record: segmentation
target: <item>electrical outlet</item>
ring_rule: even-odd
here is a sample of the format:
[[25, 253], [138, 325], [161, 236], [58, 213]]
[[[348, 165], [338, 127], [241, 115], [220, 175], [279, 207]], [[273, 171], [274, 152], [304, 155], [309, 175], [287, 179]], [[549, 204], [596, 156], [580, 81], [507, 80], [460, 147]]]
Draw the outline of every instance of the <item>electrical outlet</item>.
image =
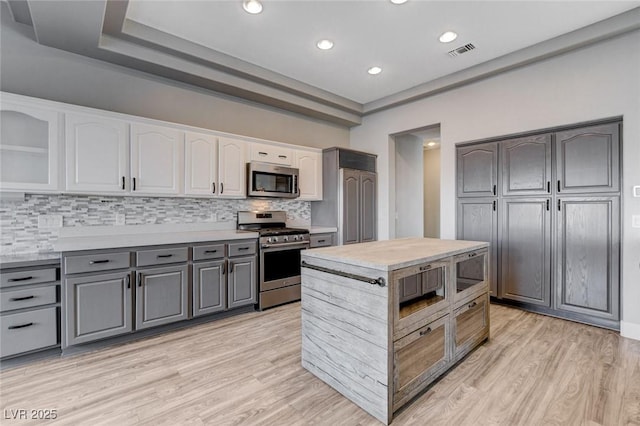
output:
[[217, 222], [218, 220], [217, 214], [218, 213], [214, 212], [210, 214], [210, 221], [213, 222]]
[[126, 221], [126, 217], [124, 213], [116, 213], [115, 216], [115, 225], [120, 226], [125, 225]]
[[61, 228], [63, 225], [63, 215], [38, 215], [38, 229], [49, 228]]
[[640, 197], [640, 186], [634, 186], [633, 189], [633, 196], [636, 197]]
[[632, 227], [635, 228], [640, 228], [640, 215], [633, 215], [632, 218]]

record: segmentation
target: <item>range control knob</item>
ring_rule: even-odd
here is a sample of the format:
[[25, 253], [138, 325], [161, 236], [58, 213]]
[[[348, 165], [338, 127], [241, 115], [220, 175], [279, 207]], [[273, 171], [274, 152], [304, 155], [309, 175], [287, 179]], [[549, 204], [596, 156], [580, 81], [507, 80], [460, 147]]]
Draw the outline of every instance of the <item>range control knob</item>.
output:
[[267, 243], [271, 243], [272, 242], [272, 238], [270, 237], [269, 237], [266, 239]]
[[298, 241], [300, 238], [300, 236], [296, 235], [293, 237], [294, 241]]
[[272, 242], [276, 243], [278, 242], [278, 238], [276, 235], [274, 238], [273, 236]]
[[284, 236], [283, 239], [283, 241], [287, 242], [289, 239], [289, 237], [288, 236]]

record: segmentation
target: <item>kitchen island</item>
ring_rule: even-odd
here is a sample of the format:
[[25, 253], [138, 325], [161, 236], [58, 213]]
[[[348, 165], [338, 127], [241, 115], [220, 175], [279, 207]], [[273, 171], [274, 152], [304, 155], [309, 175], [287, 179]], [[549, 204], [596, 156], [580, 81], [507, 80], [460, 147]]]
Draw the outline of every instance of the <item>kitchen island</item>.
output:
[[390, 424], [394, 413], [467, 354], [489, 337], [488, 243], [480, 242], [418, 238], [407, 238], [302, 251], [302, 366], [385, 424]]

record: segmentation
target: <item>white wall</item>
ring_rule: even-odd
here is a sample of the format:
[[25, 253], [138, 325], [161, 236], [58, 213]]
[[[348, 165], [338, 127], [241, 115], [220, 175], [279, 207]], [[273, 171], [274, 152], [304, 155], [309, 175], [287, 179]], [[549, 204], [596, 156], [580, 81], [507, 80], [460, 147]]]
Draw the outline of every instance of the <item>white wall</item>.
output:
[[396, 180], [395, 184], [396, 204], [396, 225], [395, 238], [412, 237], [423, 237], [423, 160], [422, 156], [423, 148], [423, 139], [410, 135], [404, 135], [395, 137], [396, 154], [395, 159]]
[[425, 149], [423, 154], [424, 174], [424, 237], [440, 238], [440, 175], [441, 171], [440, 162], [440, 148], [435, 149]]
[[624, 116], [623, 143], [622, 290], [622, 333], [640, 338], [640, 229], [631, 227], [632, 214], [640, 215], [640, 198], [631, 198], [632, 185], [640, 185], [640, 73], [640, 30], [631, 33], [447, 92], [365, 117], [363, 124], [351, 130], [351, 148], [378, 153], [379, 189], [379, 238], [389, 238], [390, 218], [389, 190], [394, 187], [393, 163], [389, 163], [389, 135], [408, 130], [441, 123], [441, 238], [455, 238], [455, 143], [616, 116]]

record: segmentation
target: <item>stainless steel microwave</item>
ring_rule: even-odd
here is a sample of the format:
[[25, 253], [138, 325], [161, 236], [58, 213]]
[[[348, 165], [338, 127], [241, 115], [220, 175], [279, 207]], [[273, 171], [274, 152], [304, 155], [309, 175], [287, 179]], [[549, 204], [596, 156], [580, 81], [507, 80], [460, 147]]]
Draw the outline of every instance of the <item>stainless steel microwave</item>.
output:
[[252, 162], [247, 164], [247, 195], [251, 197], [266, 197], [289, 198], [295, 198], [299, 196], [298, 179], [300, 171], [296, 168], [292, 168], [273, 164], [257, 162]]

